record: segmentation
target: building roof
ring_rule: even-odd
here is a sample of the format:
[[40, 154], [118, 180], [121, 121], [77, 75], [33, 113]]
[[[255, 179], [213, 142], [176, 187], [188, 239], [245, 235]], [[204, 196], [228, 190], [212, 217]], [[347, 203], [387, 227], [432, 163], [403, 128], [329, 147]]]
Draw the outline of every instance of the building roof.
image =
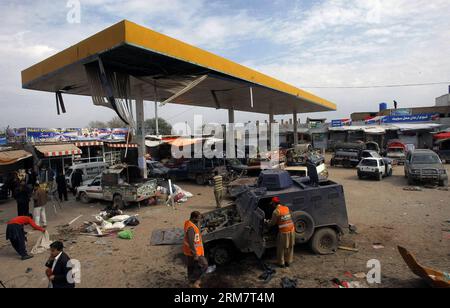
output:
[[35, 65], [22, 71], [22, 88], [51, 92], [61, 91], [70, 94], [91, 96], [92, 92], [87, 76], [85, 66], [102, 61], [106, 70], [132, 76], [132, 96], [136, 98], [138, 87], [142, 90], [143, 100], [154, 101], [156, 96], [161, 103], [170, 99], [171, 103], [221, 109], [231, 109], [258, 113], [291, 114], [295, 108], [298, 113], [336, 110], [336, 105], [324, 99], [288, 84], [226, 59], [151, 30], [131, 22], [124, 20]]

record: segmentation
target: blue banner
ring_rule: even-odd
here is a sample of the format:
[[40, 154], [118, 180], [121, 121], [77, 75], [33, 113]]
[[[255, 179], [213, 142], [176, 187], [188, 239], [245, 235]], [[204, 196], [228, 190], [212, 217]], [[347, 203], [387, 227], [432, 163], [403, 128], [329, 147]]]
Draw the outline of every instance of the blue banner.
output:
[[350, 119], [341, 119], [339, 120], [332, 120], [332, 127], [336, 127], [351, 126], [352, 122]]
[[405, 123], [424, 122], [428, 122], [435, 121], [439, 119], [439, 114], [416, 114], [418, 115], [413, 115], [393, 116], [388, 116], [384, 117], [381, 121], [385, 124], [400, 123]]

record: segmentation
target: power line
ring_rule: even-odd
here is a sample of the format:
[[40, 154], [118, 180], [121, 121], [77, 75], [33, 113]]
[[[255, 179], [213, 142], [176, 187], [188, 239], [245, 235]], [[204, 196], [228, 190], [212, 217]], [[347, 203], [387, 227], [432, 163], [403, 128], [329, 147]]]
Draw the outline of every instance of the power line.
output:
[[383, 85], [361, 86], [301, 86], [302, 88], [309, 89], [361, 89], [382, 88], [390, 88], [411, 87], [427, 86], [438, 85], [450, 85], [450, 81], [448, 82], [443, 82], [427, 83], [407, 84], [387, 85]]

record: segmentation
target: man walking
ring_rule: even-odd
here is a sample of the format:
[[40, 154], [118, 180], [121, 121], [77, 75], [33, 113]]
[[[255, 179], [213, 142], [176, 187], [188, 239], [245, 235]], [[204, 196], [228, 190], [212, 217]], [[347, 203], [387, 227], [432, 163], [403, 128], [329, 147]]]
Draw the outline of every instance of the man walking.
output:
[[34, 207], [33, 213], [33, 217], [37, 225], [41, 226], [45, 228], [46, 228], [47, 224], [46, 213], [45, 205], [47, 204], [48, 200], [47, 192], [42, 188], [41, 188], [39, 184], [36, 184], [35, 189], [33, 193]]
[[6, 236], [6, 240], [10, 240], [13, 247], [20, 256], [22, 260], [26, 260], [32, 258], [33, 256], [28, 254], [26, 248], [26, 242], [27, 240], [25, 235], [24, 226], [29, 225], [36, 230], [40, 231], [44, 233], [45, 229], [39, 226], [28, 216], [19, 216], [7, 222]]
[[221, 208], [221, 203], [223, 196], [223, 177], [219, 175], [219, 173], [216, 169], [215, 174], [215, 175], [213, 179], [214, 183], [214, 193], [216, 202], [216, 206], [217, 208]]
[[45, 265], [47, 267], [46, 274], [49, 280], [49, 288], [75, 288], [75, 283], [72, 281], [68, 281], [68, 275], [72, 268], [69, 265], [70, 257], [63, 251], [64, 247], [62, 242], [56, 241], [50, 245], [50, 256], [48, 260]]
[[62, 171], [59, 171], [59, 173], [57, 177], [56, 178], [57, 188], [60, 201], [62, 202], [64, 196], [64, 201], [68, 201], [67, 186], [65, 177]]
[[205, 256], [201, 232], [200, 228], [200, 224], [202, 216], [200, 212], [196, 211], [191, 213], [190, 220], [186, 221], [184, 225], [184, 237], [183, 252], [187, 259], [188, 279], [191, 284], [193, 288], [201, 288], [201, 280], [208, 268], [208, 264], [207, 260]]
[[277, 261], [278, 265], [282, 268], [288, 267], [292, 264], [294, 257], [295, 233], [295, 227], [291, 215], [289, 208], [280, 204], [280, 200], [277, 196], [272, 199], [272, 204], [275, 209], [273, 213], [271, 221], [268, 223], [269, 227], [278, 226], [277, 249]]

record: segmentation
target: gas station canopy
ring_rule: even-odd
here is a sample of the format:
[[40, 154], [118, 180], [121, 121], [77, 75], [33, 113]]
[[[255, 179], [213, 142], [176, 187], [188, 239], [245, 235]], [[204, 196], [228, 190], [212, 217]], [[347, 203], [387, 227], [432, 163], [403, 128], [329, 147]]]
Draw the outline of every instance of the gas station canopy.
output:
[[[22, 88], [56, 93], [93, 96], [92, 79], [89, 78], [89, 69], [93, 64], [100, 71], [116, 74], [111, 83], [116, 85], [115, 89], [123, 89], [116, 80], [121, 80], [120, 76], [130, 76], [128, 95], [134, 98], [138, 95], [145, 100], [204, 107], [278, 115], [336, 110], [336, 105], [312, 94], [213, 54], [125, 20], [120, 22], [65, 50], [27, 69], [22, 72]], [[114, 90], [114, 95], [119, 98], [123, 92]]]

